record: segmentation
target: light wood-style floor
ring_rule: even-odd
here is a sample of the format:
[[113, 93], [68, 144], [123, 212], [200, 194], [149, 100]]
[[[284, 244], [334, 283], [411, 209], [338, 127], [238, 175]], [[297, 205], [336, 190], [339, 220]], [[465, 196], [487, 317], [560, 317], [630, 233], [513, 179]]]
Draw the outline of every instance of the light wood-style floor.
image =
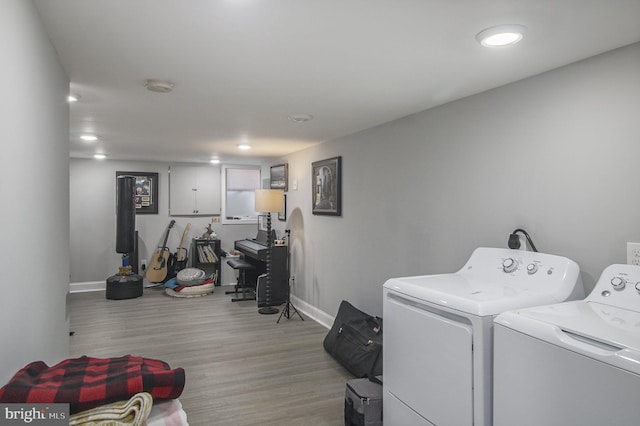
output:
[[240, 426], [297, 425], [344, 425], [343, 415], [345, 384], [352, 376], [324, 351], [322, 342], [328, 330], [309, 318], [302, 321], [296, 316], [276, 322], [278, 315], [259, 315], [255, 302], [231, 302], [223, 287], [216, 287], [215, 294], [196, 298], [174, 298], [167, 296], [159, 289], [147, 288], [141, 298], [122, 300], [106, 300], [104, 292], [75, 293], [70, 296], [70, 324], [74, 334], [70, 339], [70, 356], [75, 357], [83, 355], [98, 357], [111, 357], [129, 354], [167, 361], [172, 368], [181, 367], [186, 370], [186, 387], [180, 399], [187, 414], [190, 425]]

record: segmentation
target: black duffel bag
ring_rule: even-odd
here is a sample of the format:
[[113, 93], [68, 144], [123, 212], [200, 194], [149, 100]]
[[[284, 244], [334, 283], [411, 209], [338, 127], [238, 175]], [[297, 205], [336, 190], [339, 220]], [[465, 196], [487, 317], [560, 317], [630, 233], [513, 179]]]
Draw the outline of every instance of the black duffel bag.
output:
[[329, 353], [344, 367], [355, 376], [359, 378], [377, 376], [382, 375], [382, 318], [369, 315], [359, 310], [348, 302], [343, 300], [340, 306], [332, 327], [323, 341], [324, 348]]

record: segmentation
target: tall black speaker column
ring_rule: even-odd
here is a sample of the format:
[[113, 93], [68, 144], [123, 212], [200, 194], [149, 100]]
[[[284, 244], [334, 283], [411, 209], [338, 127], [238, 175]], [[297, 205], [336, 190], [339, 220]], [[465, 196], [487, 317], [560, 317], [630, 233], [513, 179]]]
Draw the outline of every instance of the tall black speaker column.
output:
[[[132, 267], [129, 263], [130, 259], [129, 255], [136, 250], [135, 211], [135, 177], [131, 176], [117, 176], [117, 183], [116, 252], [122, 254], [122, 264], [117, 274], [107, 278], [106, 295], [106, 299], [128, 299], [142, 296], [143, 290], [143, 280], [141, 276], [133, 273]], [[132, 257], [137, 258], [137, 253]]]

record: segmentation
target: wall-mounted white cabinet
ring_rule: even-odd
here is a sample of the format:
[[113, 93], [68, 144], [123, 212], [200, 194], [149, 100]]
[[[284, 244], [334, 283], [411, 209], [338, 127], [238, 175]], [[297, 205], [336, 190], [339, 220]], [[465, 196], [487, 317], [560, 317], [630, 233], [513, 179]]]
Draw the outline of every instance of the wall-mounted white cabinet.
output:
[[169, 171], [169, 214], [173, 216], [184, 215], [188, 216], [199, 215], [220, 215], [221, 211], [221, 205], [220, 166], [214, 166], [201, 167], [191, 166], [170, 166]]

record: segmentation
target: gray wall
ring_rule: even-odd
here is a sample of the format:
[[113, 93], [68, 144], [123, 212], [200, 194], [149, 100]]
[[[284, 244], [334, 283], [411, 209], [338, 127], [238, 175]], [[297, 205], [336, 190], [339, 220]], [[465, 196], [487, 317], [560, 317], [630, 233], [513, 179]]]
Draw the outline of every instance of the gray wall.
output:
[[[70, 164], [71, 282], [72, 284], [100, 281], [104, 283], [106, 278], [117, 273], [122, 258], [115, 250], [116, 228], [116, 190], [115, 185], [116, 171], [143, 172], [155, 172], [159, 174], [159, 203], [158, 214], [146, 214], [136, 215], [136, 226], [139, 236], [139, 259], [149, 259], [159, 244], [171, 219], [175, 219], [176, 223], [170, 231], [167, 245], [174, 252], [178, 246], [187, 223], [191, 224], [189, 239], [203, 234], [207, 224], [211, 223], [212, 217], [168, 217], [169, 191], [168, 163], [129, 161], [103, 161], [84, 159], [71, 159]], [[231, 250], [235, 240], [256, 236], [258, 225], [223, 225], [215, 222], [212, 227], [218, 235], [223, 249]], [[232, 270], [223, 268], [223, 282], [227, 283], [235, 280]], [[213, 173], [219, 173], [219, 168], [205, 164], [201, 167], [211, 167]]]
[[[342, 298], [373, 314], [382, 314], [381, 285], [390, 277], [456, 271], [477, 246], [506, 247], [507, 234], [519, 226], [529, 231], [540, 251], [566, 256], [579, 263], [587, 292], [593, 287], [601, 271], [611, 263], [624, 263], [626, 241], [640, 241], [640, 227], [637, 222], [640, 200], [635, 190], [635, 159], [640, 158], [640, 72], [640, 43], [531, 78], [307, 149], [272, 163], [289, 163], [288, 222], [273, 221], [278, 234], [291, 228], [292, 274], [296, 276], [292, 292], [299, 302], [333, 317]], [[87, 160], [71, 160], [72, 281], [104, 280], [120, 262], [115, 252], [114, 173], [119, 169], [161, 172], [160, 216], [137, 216], [147, 255], [152, 251], [168, 221], [166, 164], [99, 162]], [[335, 156], [343, 157], [343, 215], [339, 217], [311, 215], [311, 162]], [[228, 249], [235, 239], [252, 236], [255, 228], [215, 225]], [[200, 233], [209, 219], [179, 218], [170, 244], [175, 245], [187, 220]], [[86, 184], [99, 189], [98, 198], [86, 204], [79, 187]]]
[[0, 290], [0, 385], [4, 384], [17, 370], [32, 361], [41, 360], [51, 364], [68, 357], [68, 321], [66, 309], [66, 298], [69, 282], [69, 268], [68, 107], [66, 101], [68, 81], [54, 51], [42, 29], [37, 15], [31, 2], [22, 0], [3, 0], [0, 5], [0, 57], [5, 59], [0, 67], [0, 80], [5, 83], [0, 101], [0, 138], [4, 159], [0, 182], [0, 196], [2, 203], [0, 218], [3, 225]]
[[[450, 272], [459, 269], [477, 246], [506, 247], [508, 233], [519, 226], [527, 230], [540, 251], [565, 256], [579, 263], [587, 292], [592, 289], [602, 270], [611, 263], [626, 263], [626, 241], [640, 241], [640, 196], [636, 185], [640, 143], [640, 43], [528, 79], [417, 114], [291, 155], [285, 159], [289, 163], [288, 225], [292, 230], [293, 272], [297, 275], [293, 295], [330, 315], [335, 315], [340, 300], [347, 299], [362, 309], [380, 315], [382, 311], [382, 285], [389, 277]], [[343, 157], [343, 217], [312, 216], [311, 211], [311, 162], [335, 156]], [[291, 189], [293, 179], [298, 181], [298, 190]]]

